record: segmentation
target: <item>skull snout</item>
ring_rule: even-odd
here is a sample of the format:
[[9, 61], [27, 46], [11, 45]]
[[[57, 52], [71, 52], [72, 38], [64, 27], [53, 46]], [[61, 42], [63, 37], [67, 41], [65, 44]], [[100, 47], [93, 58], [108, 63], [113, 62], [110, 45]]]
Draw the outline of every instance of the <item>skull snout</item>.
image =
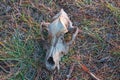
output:
[[59, 57], [60, 53], [56, 53], [58, 52], [52, 54], [55, 54], [53, 56], [49, 56], [46, 61], [46, 68], [49, 70], [54, 70], [55, 68], [59, 69], [59, 62], [61, 57], [60, 56]]
[[48, 57], [48, 59], [46, 61], [46, 68], [49, 70], [54, 70], [56, 66], [55, 67], [55, 62], [53, 58], [54, 57]]
[[64, 52], [65, 46], [62, 42], [60, 38], [59, 37], [57, 42], [55, 41], [56, 42], [52, 41], [54, 42], [54, 46], [51, 46], [50, 50], [49, 48], [46, 56], [46, 66], [48, 70], [54, 70], [56, 67], [59, 71], [59, 63], [61, 59], [62, 55], [62, 52]]

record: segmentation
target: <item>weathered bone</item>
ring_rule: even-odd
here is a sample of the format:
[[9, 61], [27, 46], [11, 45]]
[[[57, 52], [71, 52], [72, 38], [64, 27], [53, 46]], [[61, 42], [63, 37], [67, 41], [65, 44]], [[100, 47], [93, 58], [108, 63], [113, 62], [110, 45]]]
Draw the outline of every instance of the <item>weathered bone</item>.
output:
[[[54, 21], [52, 23], [48, 24], [47, 29], [50, 37], [51, 36], [50, 40], [51, 42], [50, 48], [47, 50], [45, 61], [46, 68], [49, 70], [54, 70], [57, 66], [58, 71], [60, 69], [59, 64], [60, 61], [62, 56], [68, 52], [69, 47], [73, 42], [74, 41], [76, 36], [77, 36], [78, 32], [78, 28], [77, 27], [73, 27], [72, 24], [72, 23], [69, 18], [67, 14], [65, 13], [63, 9], [61, 9], [61, 11], [53, 17]], [[72, 38], [69, 42], [65, 42], [64, 37], [66, 34], [66, 33], [70, 32], [73, 31], [71, 38]], [[73, 30], [74, 28], [75, 32]], [[44, 24], [46, 25], [45, 23]]]

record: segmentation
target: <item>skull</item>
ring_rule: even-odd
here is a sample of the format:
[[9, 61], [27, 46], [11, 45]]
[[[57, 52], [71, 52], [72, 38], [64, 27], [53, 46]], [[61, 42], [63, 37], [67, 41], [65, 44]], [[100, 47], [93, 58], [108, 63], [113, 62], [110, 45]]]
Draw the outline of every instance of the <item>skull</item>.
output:
[[[49, 70], [54, 70], [56, 68], [59, 70], [60, 69], [59, 64], [60, 61], [62, 56], [66, 54], [68, 51], [70, 46], [73, 42], [74, 41], [76, 36], [77, 36], [78, 32], [78, 28], [77, 27], [73, 27], [72, 24], [72, 23], [68, 17], [68, 16], [64, 11], [62, 8], [61, 11], [53, 17], [53, 22], [49, 24], [48, 23], [47, 29], [49, 37], [50, 36], [49, 40], [50, 38], [50, 43], [49, 47], [50, 46], [47, 51], [45, 61], [46, 68]], [[69, 35], [69, 36], [65, 36], [68, 35]], [[69, 37], [70, 36], [70, 40]]]

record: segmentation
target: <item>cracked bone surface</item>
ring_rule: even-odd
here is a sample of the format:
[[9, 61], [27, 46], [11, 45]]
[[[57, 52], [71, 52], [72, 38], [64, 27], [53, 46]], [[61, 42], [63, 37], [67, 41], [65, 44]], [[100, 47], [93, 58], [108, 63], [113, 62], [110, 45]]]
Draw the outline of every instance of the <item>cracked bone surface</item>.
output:
[[[72, 27], [72, 22], [70, 20], [68, 16], [64, 11], [62, 8], [61, 11], [53, 17], [53, 22], [49, 24], [48, 23], [47, 30], [48, 30], [48, 34], [51, 38], [50, 39], [50, 43], [49, 47], [50, 46], [47, 51], [45, 61], [46, 68], [51, 71], [52, 69], [53, 71], [56, 67], [58, 70], [60, 69], [59, 64], [60, 61], [62, 56], [66, 54], [67, 53], [68, 53], [69, 48], [72, 43], [75, 39], [76, 35], [77, 37], [78, 32], [78, 28], [73, 26]], [[68, 34], [70, 34], [69, 36], [65, 36]], [[67, 39], [68, 38], [70, 39]]]

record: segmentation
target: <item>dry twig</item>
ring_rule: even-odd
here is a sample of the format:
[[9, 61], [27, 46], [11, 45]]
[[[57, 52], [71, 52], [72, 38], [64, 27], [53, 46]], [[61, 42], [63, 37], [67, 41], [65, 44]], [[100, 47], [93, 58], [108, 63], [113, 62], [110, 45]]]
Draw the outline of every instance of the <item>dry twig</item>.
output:
[[68, 75], [67, 74], [67, 79], [65, 80], [69, 80], [69, 78], [70, 78], [75, 66], [75, 63], [73, 63], [71, 67]]
[[96, 80], [101, 80], [98, 78], [91, 72], [90, 71], [85, 65], [80, 63], [81, 68], [90, 75]]

